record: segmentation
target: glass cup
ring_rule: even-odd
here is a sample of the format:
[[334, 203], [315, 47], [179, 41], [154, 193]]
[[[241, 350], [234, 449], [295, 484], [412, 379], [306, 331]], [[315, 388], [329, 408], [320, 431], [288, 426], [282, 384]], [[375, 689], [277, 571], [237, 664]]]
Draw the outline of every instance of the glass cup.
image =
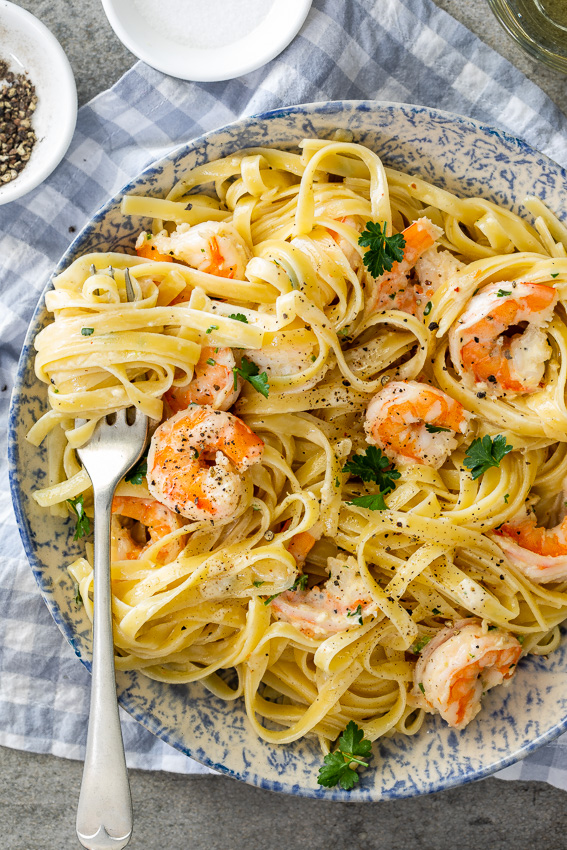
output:
[[517, 43], [533, 56], [556, 70], [567, 73], [567, 0], [488, 0], [489, 5], [501, 24]]

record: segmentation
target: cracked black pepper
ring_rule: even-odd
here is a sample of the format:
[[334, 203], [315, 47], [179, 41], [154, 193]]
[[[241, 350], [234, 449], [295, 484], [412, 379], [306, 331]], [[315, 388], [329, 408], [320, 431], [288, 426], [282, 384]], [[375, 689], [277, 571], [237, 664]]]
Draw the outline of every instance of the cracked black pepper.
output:
[[38, 103], [34, 85], [25, 74], [16, 74], [10, 71], [7, 62], [0, 59], [0, 183], [7, 183], [16, 178], [29, 161], [36, 138], [32, 125], [32, 118]]

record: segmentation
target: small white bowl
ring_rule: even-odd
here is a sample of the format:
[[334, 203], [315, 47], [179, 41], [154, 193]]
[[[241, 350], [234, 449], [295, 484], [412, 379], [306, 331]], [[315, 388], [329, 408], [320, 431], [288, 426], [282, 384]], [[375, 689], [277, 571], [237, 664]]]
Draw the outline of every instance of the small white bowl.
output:
[[[187, 15], [192, 0], [178, 0], [182, 5], [176, 5], [170, 0], [162, 0], [154, 5], [154, 24], [144, 15], [144, 0], [102, 0], [103, 7], [110, 23], [117, 36], [129, 50], [152, 67], [176, 78], [202, 82], [228, 80], [250, 72], [269, 62], [289, 44], [302, 27], [313, 0], [274, 0], [269, 10], [253, 29], [232, 41], [214, 46], [197, 46], [203, 39], [203, 22], [196, 11]], [[192, 23], [197, 34], [192, 37]], [[178, 13], [175, 18], [175, 7]]]
[[77, 97], [74, 76], [67, 58], [59, 43], [50, 31], [34, 16], [22, 8], [6, 0], [0, 0], [0, 58], [7, 62], [11, 71], [15, 73], [26, 73], [35, 87], [38, 100], [32, 123], [37, 139], [28, 163], [15, 179], [5, 184], [0, 184], [0, 205], [21, 197], [42, 183], [57, 166], [68, 149], [75, 127], [77, 115]]

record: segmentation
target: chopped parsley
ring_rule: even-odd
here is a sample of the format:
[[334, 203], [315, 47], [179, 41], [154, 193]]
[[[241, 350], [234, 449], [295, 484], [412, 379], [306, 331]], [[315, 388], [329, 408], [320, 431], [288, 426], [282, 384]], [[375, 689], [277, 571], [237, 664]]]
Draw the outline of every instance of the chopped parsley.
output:
[[239, 375], [253, 386], [256, 391], [260, 393], [268, 399], [269, 389], [268, 377], [265, 371], [260, 374], [258, 366], [243, 355], [240, 367], [233, 367], [234, 381], [234, 389], [237, 390], [237, 376]]
[[90, 521], [84, 510], [84, 505], [83, 494], [74, 499], [67, 499], [67, 501], [75, 515], [76, 519], [76, 526], [73, 540], [76, 540], [84, 536], [89, 535], [91, 530]]
[[511, 295], [512, 293], [511, 291], [503, 290], [504, 289], [499, 289], [497, 293], [497, 297], [503, 297]]
[[[275, 599], [281, 592], [285, 592], [297, 590], [305, 591], [307, 584], [309, 575], [305, 574], [300, 576], [298, 575], [292, 585], [284, 591], [279, 592], [271, 596], [264, 600], [264, 605], [267, 605]], [[253, 582], [254, 586], [259, 586], [265, 582]]]
[[75, 584], [75, 601], [78, 607], [83, 605], [83, 601], [82, 596], [80, 592], [79, 583]]
[[141, 485], [147, 473], [147, 453], [125, 476], [125, 481], [137, 485]]
[[216, 365], [216, 361], [212, 358], [208, 358], [206, 361], [206, 363], [210, 366], [214, 366]]
[[424, 635], [416, 640], [411, 647], [411, 652], [417, 655], [422, 651], [425, 646], [429, 643], [433, 636], [430, 635]]
[[437, 608], [433, 608], [432, 611], [433, 614], [436, 615], [440, 615], [441, 613], [442, 612], [438, 609]]
[[428, 301], [425, 308], [423, 313], [424, 317], [428, 316], [432, 310], [432, 306], [433, 306], [431, 301]]
[[354, 611], [349, 611], [347, 608], [347, 617], [358, 617], [358, 623], [363, 626], [362, 610], [362, 606], [360, 603]]
[[253, 583], [254, 587], [258, 587], [262, 586], [265, 582], [261, 580], [254, 580]]
[[94, 328], [88, 327], [83, 327], [81, 330], [81, 334], [84, 336], [89, 336], [93, 334], [94, 332]]
[[491, 467], [498, 467], [504, 456], [513, 449], [513, 446], [507, 444], [504, 435], [498, 435], [493, 438], [487, 435], [482, 438], [476, 438], [467, 450], [464, 461], [464, 465], [471, 471], [473, 479], [478, 478]]
[[426, 422], [425, 427], [426, 431], [429, 433], [449, 432], [452, 430], [449, 428], [443, 427], [430, 424]]
[[402, 233], [386, 237], [386, 222], [382, 224], [368, 221], [364, 230], [358, 240], [358, 244], [368, 248], [363, 257], [364, 264], [374, 278], [378, 278], [386, 271], [391, 271], [395, 261], [400, 262], [403, 258], [406, 241]]
[[236, 314], [229, 314], [228, 318], [239, 321], [244, 323], [248, 323], [248, 320], [244, 314], [238, 313], [234, 313]]
[[558, 277], [559, 273], [551, 273], [551, 278], [555, 278], [554, 279]]
[[305, 575], [297, 576], [290, 590], [298, 590], [305, 591], [307, 586], [308, 578], [308, 574], [303, 574]]
[[212, 333], [213, 330], [217, 330], [218, 328], [219, 327], [215, 325], [211, 325], [206, 331], [206, 334], [208, 334]]
[[425, 691], [423, 683], [419, 682], [418, 685], [419, 688], [424, 695]]
[[319, 770], [317, 781], [321, 786], [332, 787], [338, 785], [345, 790], [351, 790], [359, 780], [356, 765], [367, 767], [369, 763], [363, 759], [371, 757], [371, 742], [364, 738], [364, 733], [352, 719], [346, 727], [338, 742], [338, 747], [335, 752], [327, 754], [324, 758], [324, 764]]
[[509, 495], [507, 492], [504, 496], [504, 500], [506, 504], [508, 503]]
[[276, 597], [280, 595], [281, 591], [277, 593], [272, 595], [264, 600], [264, 605], [266, 606], [272, 602]]

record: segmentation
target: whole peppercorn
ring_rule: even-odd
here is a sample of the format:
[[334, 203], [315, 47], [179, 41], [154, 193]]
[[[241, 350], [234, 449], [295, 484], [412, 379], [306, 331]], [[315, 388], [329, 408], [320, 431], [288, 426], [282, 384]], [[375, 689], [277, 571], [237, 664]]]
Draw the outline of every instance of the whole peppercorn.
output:
[[29, 161], [33, 147], [36, 141], [36, 134], [32, 127], [32, 118], [37, 105], [37, 97], [34, 86], [25, 74], [15, 74], [9, 70], [7, 62], [0, 59], [0, 184], [7, 183], [16, 178]]

